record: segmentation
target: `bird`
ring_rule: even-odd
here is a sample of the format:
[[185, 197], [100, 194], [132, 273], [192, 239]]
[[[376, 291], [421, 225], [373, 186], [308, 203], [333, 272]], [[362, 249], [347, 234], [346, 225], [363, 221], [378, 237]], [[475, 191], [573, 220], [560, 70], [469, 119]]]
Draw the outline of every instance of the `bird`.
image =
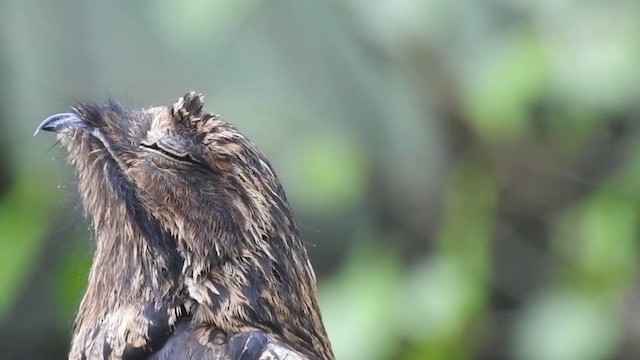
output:
[[184, 359], [251, 360], [255, 359], [332, 360], [334, 356], [317, 301], [316, 277], [303, 242], [300, 230], [281, 184], [268, 158], [240, 131], [217, 114], [205, 112], [203, 94], [191, 91], [170, 105], [131, 110], [112, 100], [104, 103], [82, 102], [71, 107], [70, 111], [49, 116], [37, 127], [35, 135], [42, 131], [53, 132], [74, 170], [84, 214], [90, 221], [95, 248], [85, 292], [80, 303], [72, 330], [69, 359], [157, 360]]

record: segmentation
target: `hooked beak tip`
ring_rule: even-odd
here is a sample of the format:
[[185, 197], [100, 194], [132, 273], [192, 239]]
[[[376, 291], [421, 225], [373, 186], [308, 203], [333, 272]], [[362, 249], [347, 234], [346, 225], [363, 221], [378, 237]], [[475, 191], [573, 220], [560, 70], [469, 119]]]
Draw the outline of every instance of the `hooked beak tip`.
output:
[[48, 117], [37, 127], [33, 135], [34, 137], [41, 131], [45, 131], [56, 132], [61, 130], [65, 128], [74, 127], [85, 127], [88, 125], [74, 113], [60, 113]]

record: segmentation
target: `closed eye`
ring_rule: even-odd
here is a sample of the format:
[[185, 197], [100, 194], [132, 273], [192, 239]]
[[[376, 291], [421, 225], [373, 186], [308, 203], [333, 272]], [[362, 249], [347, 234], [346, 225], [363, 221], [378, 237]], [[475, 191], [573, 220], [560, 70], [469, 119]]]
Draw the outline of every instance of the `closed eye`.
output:
[[194, 158], [190, 153], [186, 152], [178, 152], [173, 149], [167, 147], [160, 144], [156, 142], [150, 143], [141, 142], [140, 147], [146, 149], [177, 161], [190, 163], [201, 164], [201, 162]]

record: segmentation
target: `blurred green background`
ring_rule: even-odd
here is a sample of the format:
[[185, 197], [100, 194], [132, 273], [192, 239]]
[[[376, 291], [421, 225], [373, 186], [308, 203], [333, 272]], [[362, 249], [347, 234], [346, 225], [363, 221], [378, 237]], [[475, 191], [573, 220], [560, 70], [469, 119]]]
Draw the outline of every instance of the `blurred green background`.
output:
[[501, 0], [487, 1], [433, 0], [237, 1], [96, 1], [64, 0], [53, 2], [0, 0], [0, 358], [5, 359], [65, 359], [71, 324], [86, 280], [91, 251], [90, 233], [82, 216], [70, 170], [52, 136], [30, 137], [38, 123], [48, 115], [66, 110], [74, 101], [116, 99], [131, 108], [170, 104], [191, 89], [205, 93], [208, 109], [235, 124], [267, 153], [279, 174], [301, 224], [319, 279], [320, 300], [326, 324], [338, 359], [520, 359], [575, 360], [640, 358], [639, 226], [640, 222], [640, 3], [636, 1]]

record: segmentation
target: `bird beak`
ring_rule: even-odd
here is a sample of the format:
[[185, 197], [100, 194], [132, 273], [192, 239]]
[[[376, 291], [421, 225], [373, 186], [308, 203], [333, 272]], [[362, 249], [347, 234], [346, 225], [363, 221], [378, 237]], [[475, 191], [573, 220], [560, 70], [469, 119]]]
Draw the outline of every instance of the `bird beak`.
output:
[[85, 122], [74, 113], [60, 113], [48, 117], [38, 126], [34, 133], [34, 136], [38, 134], [42, 129], [43, 131], [56, 132], [68, 128], [78, 127], [86, 129], [90, 129], [90, 125]]

